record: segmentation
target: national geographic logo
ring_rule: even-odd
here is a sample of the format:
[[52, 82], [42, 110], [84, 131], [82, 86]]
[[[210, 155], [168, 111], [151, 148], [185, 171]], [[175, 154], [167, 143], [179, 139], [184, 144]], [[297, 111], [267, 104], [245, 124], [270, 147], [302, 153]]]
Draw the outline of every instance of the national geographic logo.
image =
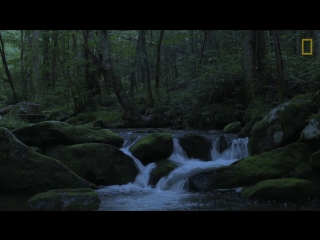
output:
[[313, 54], [313, 42], [311, 38], [310, 39], [304, 38], [306, 39], [302, 39], [302, 55], [309, 55], [309, 56]]

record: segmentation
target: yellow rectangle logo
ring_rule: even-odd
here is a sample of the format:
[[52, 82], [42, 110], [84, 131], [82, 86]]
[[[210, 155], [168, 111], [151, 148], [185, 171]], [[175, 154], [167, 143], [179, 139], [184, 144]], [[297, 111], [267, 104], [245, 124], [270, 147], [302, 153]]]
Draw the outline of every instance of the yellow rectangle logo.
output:
[[[313, 44], [312, 39], [302, 39], [302, 55], [312, 55], [313, 53]], [[310, 52], [305, 52], [304, 50], [305, 42], [310, 42]]]

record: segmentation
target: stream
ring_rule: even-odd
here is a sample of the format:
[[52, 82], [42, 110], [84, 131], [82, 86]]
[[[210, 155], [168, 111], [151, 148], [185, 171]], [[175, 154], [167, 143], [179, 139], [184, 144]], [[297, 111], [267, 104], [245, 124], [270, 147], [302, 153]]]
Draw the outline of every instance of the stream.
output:
[[102, 202], [99, 211], [258, 211], [271, 211], [275, 210], [279, 211], [320, 210], [320, 205], [319, 201], [304, 201], [292, 203], [277, 203], [273, 202], [259, 203], [259, 202], [242, 198], [239, 193], [242, 188], [228, 189], [218, 189], [209, 193], [197, 193], [189, 191], [188, 184], [188, 177], [203, 171], [229, 165], [242, 158], [248, 156], [248, 152], [247, 148], [248, 138], [243, 138], [237, 139], [234, 134], [225, 134], [230, 141], [229, 148], [225, 150], [222, 154], [217, 151], [219, 137], [222, 133], [214, 132], [205, 132], [195, 131], [210, 140], [212, 144], [211, 153], [211, 161], [203, 161], [200, 159], [189, 159], [179, 144], [178, 137], [187, 131], [180, 131], [172, 135], [174, 142], [174, 149], [168, 160], [177, 163], [179, 166], [168, 175], [160, 179], [155, 187], [148, 186], [151, 170], [156, 167], [155, 162], [145, 166], [136, 158], [130, 153], [129, 148], [141, 137], [148, 133], [117, 132], [125, 138], [125, 142], [120, 150], [132, 158], [138, 169], [139, 173], [134, 182], [123, 185], [117, 185], [101, 187], [97, 191]]

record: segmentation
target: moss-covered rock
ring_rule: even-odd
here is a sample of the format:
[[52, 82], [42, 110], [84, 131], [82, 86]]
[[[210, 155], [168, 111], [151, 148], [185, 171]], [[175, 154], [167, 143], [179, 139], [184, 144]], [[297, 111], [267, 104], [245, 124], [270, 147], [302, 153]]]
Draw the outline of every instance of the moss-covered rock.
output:
[[139, 159], [144, 165], [164, 159], [168, 158], [172, 153], [173, 151], [173, 140], [171, 134], [161, 133], [152, 133], [150, 134], [145, 136], [139, 139], [134, 145], [130, 147], [130, 151], [132, 155]]
[[262, 120], [254, 124], [250, 132], [249, 137], [248, 149], [250, 155], [256, 154], [268, 151], [276, 148], [283, 145], [290, 139], [293, 141], [299, 139], [300, 131], [305, 127], [305, 123], [306, 119], [310, 116], [311, 112], [311, 108], [309, 102], [305, 98], [301, 97], [297, 97], [287, 102], [282, 104], [268, 113]]
[[9, 114], [11, 115], [24, 114], [40, 114], [43, 109], [43, 106], [39, 104], [27, 102], [20, 102], [13, 108], [11, 110]]
[[319, 148], [320, 146], [320, 111], [319, 113], [313, 116], [309, 121], [308, 125], [302, 130], [300, 134], [300, 138], [301, 142], [304, 142], [316, 147], [317, 148]]
[[53, 190], [37, 194], [28, 200], [27, 205], [31, 210], [36, 211], [98, 211], [101, 201], [97, 193], [93, 190], [86, 188], [80, 189], [63, 189]]
[[0, 191], [12, 193], [35, 194], [53, 189], [68, 188], [88, 188], [97, 189], [97, 186], [81, 178], [63, 164], [55, 159], [43, 155], [36, 152], [21, 142], [6, 128], [0, 128]]
[[179, 141], [180, 145], [184, 151], [185, 151], [188, 156], [188, 158], [193, 158], [202, 160], [207, 161], [209, 161], [211, 157], [210, 158], [210, 153], [212, 145], [210, 141], [202, 135], [194, 133], [187, 133], [180, 137], [179, 136]]
[[80, 121], [77, 117], [70, 117], [69, 119], [65, 120], [65, 122], [71, 125], [77, 126], [82, 124], [84, 122]]
[[263, 201], [272, 200], [279, 201], [283, 201], [302, 200], [310, 198], [317, 198], [319, 195], [319, 191], [317, 185], [313, 182], [308, 180], [295, 178], [282, 178], [280, 179], [274, 179], [266, 180], [259, 182], [252, 186], [244, 187], [241, 191], [242, 196], [250, 199], [254, 199]]
[[314, 152], [311, 157], [310, 164], [311, 168], [317, 173], [320, 174], [320, 150], [319, 150], [315, 152]]
[[234, 121], [236, 122], [233, 122], [229, 124], [224, 127], [223, 132], [228, 133], [237, 133], [241, 131], [241, 123], [238, 121]]
[[[65, 121], [70, 118], [73, 117], [74, 117], [75, 113], [73, 110], [57, 110], [50, 112], [48, 115], [48, 120], [61, 121]], [[44, 111], [43, 111], [44, 113], [46, 112]]]
[[68, 145], [86, 143], [106, 143], [112, 145], [116, 147], [121, 147], [124, 141], [123, 137], [111, 131], [106, 129], [100, 130], [93, 130], [85, 127], [79, 126], [73, 126], [67, 123], [58, 121], [47, 121], [20, 128], [12, 131], [15, 136], [21, 141], [26, 144], [30, 146], [46, 147], [52, 145], [63, 144]]
[[166, 176], [177, 167], [177, 163], [176, 165], [174, 162], [167, 160], [161, 160], [157, 162], [156, 163], [156, 167], [153, 169], [152, 170], [150, 174], [149, 185], [154, 186], [155, 186], [162, 177]]
[[302, 163], [308, 163], [312, 152], [307, 144], [301, 143], [295, 143], [260, 154], [244, 158], [228, 166], [201, 173], [191, 177], [189, 182], [191, 189], [207, 191], [211, 189], [229, 188], [249, 186], [263, 180], [281, 178], [290, 177], [290, 172], [294, 171], [297, 166]]
[[82, 178], [97, 185], [122, 185], [134, 181], [138, 173], [138, 171], [134, 163], [133, 159], [115, 147], [107, 144], [99, 143], [87, 143], [83, 144], [78, 144], [67, 146], [60, 145], [44, 150], [42, 154], [57, 159]]

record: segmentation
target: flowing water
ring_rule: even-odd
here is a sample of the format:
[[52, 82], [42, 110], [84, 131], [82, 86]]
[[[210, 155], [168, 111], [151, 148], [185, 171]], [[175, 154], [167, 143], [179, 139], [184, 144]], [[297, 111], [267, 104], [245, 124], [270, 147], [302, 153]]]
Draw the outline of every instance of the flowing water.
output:
[[318, 202], [311, 201], [295, 203], [276, 203], [272, 202], [260, 203], [242, 198], [238, 192], [243, 188], [229, 189], [218, 189], [209, 193], [197, 193], [189, 191], [188, 184], [188, 177], [204, 171], [228, 165], [249, 155], [247, 148], [248, 138], [237, 139], [233, 138], [230, 143], [228, 148], [221, 154], [218, 149], [219, 138], [217, 134], [206, 135], [207, 138], [211, 140], [212, 144], [210, 161], [203, 161], [200, 159], [189, 159], [187, 155], [179, 144], [178, 135], [173, 135], [174, 149], [168, 160], [178, 164], [178, 167], [167, 176], [161, 178], [155, 187], [148, 186], [151, 170], [156, 167], [155, 162], [145, 166], [136, 158], [131, 153], [129, 149], [139, 138], [146, 134], [133, 134], [131, 131], [126, 133], [120, 133], [125, 139], [124, 145], [120, 150], [131, 157], [138, 168], [139, 172], [134, 182], [123, 185], [117, 185], [102, 187], [97, 190], [102, 202], [99, 211], [238, 211], [244, 210], [248, 211], [263, 210], [320, 210]]
[[[129, 149], [139, 138], [148, 133], [135, 133], [128, 131], [125, 132], [119, 132], [125, 139], [123, 146], [120, 150], [131, 157], [135, 164], [139, 172], [134, 182], [123, 185], [102, 186], [96, 191], [101, 199], [101, 203], [99, 211], [258, 211], [270, 211], [274, 210], [281, 211], [287, 211], [320, 210], [320, 205], [319, 201], [307, 201], [295, 203], [281, 203], [270, 202], [262, 203], [242, 198], [239, 193], [242, 188], [230, 189], [219, 189], [206, 193], [197, 193], [189, 191], [188, 186], [188, 177], [203, 171], [228, 165], [244, 157], [248, 156], [247, 146], [248, 138], [238, 139], [232, 134], [228, 134], [228, 138], [230, 142], [229, 147], [223, 153], [217, 152], [220, 133], [214, 132], [198, 132], [209, 139], [212, 143], [211, 154], [211, 161], [201, 161], [201, 159], [189, 159], [187, 155], [181, 147], [179, 143], [178, 137], [186, 133], [183, 131], [173, 134], [174, 149], [171, 155], [168, 159], [179, 166], [168, 175], [162, 178], [154, 188], [148, 185], [151, 170], [156, 167], [155, 163], [144, 166], [140, 161], [132, 155]], [[25, 203], [33, 196], [29, 195], [16, 195], [0, 194], [0, 211], [29, 211]]]

